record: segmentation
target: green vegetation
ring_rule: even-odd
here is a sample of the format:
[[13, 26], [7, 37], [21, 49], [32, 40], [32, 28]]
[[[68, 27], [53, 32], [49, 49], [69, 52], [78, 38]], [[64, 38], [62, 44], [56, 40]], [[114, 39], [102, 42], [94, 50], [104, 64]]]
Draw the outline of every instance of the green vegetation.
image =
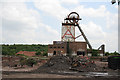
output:
[[120, 55], [119, 53], [115, 51], [116, 52], [110, 52], [112, 53], [107, 52], [106, 51], [105, 56], [111, 56], [109, 55], [114, 56], [116, 56]]
[[30, 45], [18, 44], [9, 45], [7, 44], [8, 45], [3, 44], [2, 47], [2, 55], [15, 55], [17, 52], [22, 51], [36, 51], [37, 52], [36, 55], [41, 55], [48, 56], [46, 54], [48, 50], [48, 46], [47, 45], [35, 44]]
[[43, 56], [47, 56], [47, 52], [46, 52], [41, 55]]
[[33, 67], [34, 64], [37, 64], [37, 61], [33, 59], [27, 59], [26, 61], [26, 65]]
[[39, 51], [35, 54], [37, 55], [41, 55], [41, 52]]
[[21, 58], [20, 63], [21, 67], [23, 67], [23, 65], [27, 65], [33, 67], [33, 65], [37, 64], [37, 61], [34, 59], [30, 58], [26, 59], [28, 58]]
[[94, 49], [92, 51], [92, 56], [101, 56], [98, 54], [98, 50]]
[[[116, 52], [111, 52], [111, 53], [109, 52], [105, 52], [105, 56], [111, 56], [109, 55], [114, 56], [120, 55], [119, 53], [115, 51]], [[97, 49], [93, 49], [92, 52], [92, 56], [100, 56], [99, 53]]]

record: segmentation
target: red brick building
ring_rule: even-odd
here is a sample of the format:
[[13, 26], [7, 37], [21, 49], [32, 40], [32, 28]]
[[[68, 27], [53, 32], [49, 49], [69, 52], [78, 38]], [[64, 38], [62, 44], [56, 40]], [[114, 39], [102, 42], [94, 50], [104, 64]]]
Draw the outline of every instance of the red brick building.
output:
[[35, 56], [36, 54], [36, 52], [35, 51], [29, 52], [31, 51], [20, 51], [17, 53], [15, 54], [22, 54], [28, 56]]
[[[57, 41], [53, 41], [53, 45], [48, 45], [48, 56], [50, 56], [54, 55], [59, 54], [67, 55], [68, 51], [70, 52], [69, 53], [73, 55], [82, 55], [80, 54], [84, 55], [87, 54], [87, 46], [86, 42], [71, 42], [67, 43], [69, 42]], [[69, 48], [69, 50], [67, 49]]]

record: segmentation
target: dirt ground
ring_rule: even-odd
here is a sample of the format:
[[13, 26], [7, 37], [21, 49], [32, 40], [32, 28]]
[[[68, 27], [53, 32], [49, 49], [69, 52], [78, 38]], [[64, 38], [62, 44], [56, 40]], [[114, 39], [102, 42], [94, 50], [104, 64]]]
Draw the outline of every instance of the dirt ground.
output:
[[107, 62], [95, 61], [95, 64], [100, 67], [108, 67], [108, 62]]
[[[2, 71], [29, 71], [34, 70], [40, 67], [41, 66], [43, 65], [36, 65], [32, 67], [19, 68], [13, 67], [2, 67]], [[100, 67], [108, 67], [108, 62], [95, 61], [95, 64]]]
[[[98, 73], [100, 72], [96, 73], [90, 73], [89, 75], [89, 72], [85, 73], [84, 72], [80, 72], [76, 73], [77, 72], [71, 72], [73, 73], [69, 72], [65, 73], [65, 72], [62, 74], [57, 74], [41, 73], [42, 72], [38, 73], [28, 73], [29, 71], [34, 70], [40, 67], [40, 64], [39, 66], [37, 65], [33, 67], [19, 68], [7, 67], [3, 67], [2, 72], [3, 70], [3, 72], [2, 76], [3, 80], [10, 80], [8, 79], [14, 80], [15, 78], [19, 79], [18, 78], [22, 80], [23, 78], [27, 79], [28, 78], [32, 78], [34, 80], [42, 80], [39, 78], [49, 78], [47, 79], [51, 78], [55, 78], [59, 79], [64, 78], [69, 78], [73, 79], [73, 80], [77, 78], [77, 79], [81, 78], [79, 79], [88, 80], [101, 80], [101, 79], [95, 79], [96, 78], [107, 78], [107, 79], [108, 80], [120, 80], [120, 74], [116, 73], [117, 72], [119, 71], [115, 71], [108, 69], [108, 71], [112, 71], [109, 73], [112, 73], [112, 75], [106, 72], [104, 73]], [[107, 67], [108, 65], [108, 63], [106, 62], [95, 61], [95, 64], [100, 67]], [[106, 79], [102, 79], [103, 80], [107, 80]], [[116, 74], [113, 74], [114, 72]], [[87, 73], [87, 77], [86, 75]], [[113, 78], [115, 79], [112, 79]]]
[[65, 75], [51, 74], [41, 74], [43, 73], [36, 74], [22, 73], [16, 73], [14, 74], [6, 75], [2, 75], [2, 80], [48, 80], [46, 79], [51, 80], [120, 80], [120, 77], [108, 77], [104, 76], [100, 77], [101, 76], [88, 77], [80, 75]]
[[2, 67], [2, 71], [30, 71], [38, 68], [40, 66], [36, 65], [32, 67], [19, 68], [13, 67]]
[[51, 74], [36, 74], [22, 73], [15, 73], [17, 74], [4, 75], [1, 77], [6, 78], [84, 78], [84, 76], [75, 76], [69, 75], [65, 75]]

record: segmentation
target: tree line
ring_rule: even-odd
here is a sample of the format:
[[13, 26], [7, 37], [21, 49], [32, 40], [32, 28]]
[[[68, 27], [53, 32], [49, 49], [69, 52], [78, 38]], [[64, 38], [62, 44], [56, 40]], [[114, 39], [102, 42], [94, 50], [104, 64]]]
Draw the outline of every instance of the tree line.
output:
[[36, 53], [36, 55], [41, 55], [46, 56], [47, 54], [48, 49], [48, 45], [36, 44], [29, 45], [25, 44], [11, 44], [13, 45], [9, 44], [4, 44], [0, 45], [2, 46], [2, 55], [15, 55], [17, 52], [22, 51], [35, 51]]
[[[120, 54], [116, 51], [112, 52], [105, 52], [104, 56], [119, 56]], [[92, 51], [92, 56], [100, 56], [98, 52], [98, 50], [94, 49]]]
[[[49, 45], [35, 44], [30, 44], [32, 45], [28, 44], [30, 45], [26, 44], [11, 44], [13, 45], [9, 44], [4, 44], [0, 45], [1, 47], [2, 45], [2, 55], [16, 55], [17, 52], [22, 51], [35, 51], [36, 52], [36, 56], [37, 55], [47, 56], [48, 46]], [[114, 55], [120, 55], [119, 53], [115, 51], [116, 52], [109, 53], [111, 52], [105, 52], [105, 56]], [[93, 56], [99, 56], [98, 51], [94, 49], [93, 48], [92, 55]]]

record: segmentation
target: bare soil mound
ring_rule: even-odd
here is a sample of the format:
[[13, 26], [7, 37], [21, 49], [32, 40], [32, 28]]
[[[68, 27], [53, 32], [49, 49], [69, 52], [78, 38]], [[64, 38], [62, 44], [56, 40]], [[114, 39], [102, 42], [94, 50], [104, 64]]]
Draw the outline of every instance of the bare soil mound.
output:
[[47, 63], [46, 63], [42, 66], [41, 66], [37, 69], [32, 72], [43, 73], [59, 73], [63, 72], [76, 71], [80, 71], [78, 72], [84, 71], [85, 72], [98, 70], [96, 68], [96, 64], [87, 57], [70, 57], [61, 55], [58, 55], [51, 57]]

